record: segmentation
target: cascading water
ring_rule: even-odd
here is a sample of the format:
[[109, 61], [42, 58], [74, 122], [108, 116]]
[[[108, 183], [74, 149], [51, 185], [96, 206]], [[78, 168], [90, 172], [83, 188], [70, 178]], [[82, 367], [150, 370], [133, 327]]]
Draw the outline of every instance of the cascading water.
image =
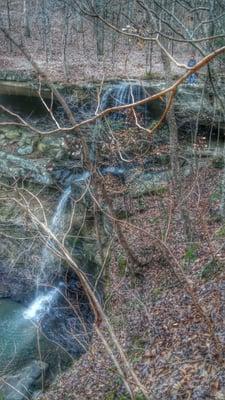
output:
[[[55, 212], [52, 218], [50, 225], [50, 230], [56, 237], [60, 238], [60, 236], [63, 232], [64, 225], [65, 221], [65, 209], [67, 205], [69, 198], [71, 194], [71, 186], [69, 186], [63, 193], [60, 199]], [[40, 272], [38, 278], [38, 285], [42, 278], [49, 274], [49, 267], [53, 266], [55, 260], [54, 253], [54, 245], [49, 237], [42, 251], [42, 254], [40, 268]]]
[[[47, 287], [49, 277], [57, 268], [57, 260], [54, 254], [55, 247], [50, 235], [42, 252], [40, 270], [37, 282], [37, 288], [36, 297], [23, 314], [24, 319], [33, 321], [34, 324], [40, 327], [42, 331], [49, 340], [57, 344], [72, 356], [76, 356], [83, 351], [82, 339], [86, 343], [89, 338], [90, 329], [87, 329], [86, 324], [91, 328], [92, 322], [92, 315], [90, 312], [88, 301], [84, 299], [82, 292], [76, 289], [76, 297], [81, 296], [83, 304], [79, 304], [80, 311], [82, 318], [77, 314], [75, 315], [73, 310], [70, 305], [71, 303], [67, 301], [67, 296], [72, 296], [74, 293], [74, 284], [78, 283], [76, 277], [73, 277], [71, 282], [67, 285], [62, 281], [57, 283], [54, 288]], [[66, 210], [71, 193], [71, 185], [64, 190], [50, 224], [50, 230], [58, 239], [62, 239], [63, 233], [65, 230], [65, 220]], [[76, 341], [76, 333], [80, 339]]]
[[58, 288], [55, 288], [51, 290], [46, 294], [42, 294], [36, 297], [36, 299], [31, 304], [28, 309], [24, 311], [23, 315], [25, 319], [31, 319], [36, 322], [37, 322], [43, 318], [45, 314], [49, 312], [52, 304], [55, 300], [58, 294]]
[[[140, 84], [136, 82], [120, 82], [122, 83], [112, 85], [106, 89], [102, 97], [100, 105], [100, 110], [104, 110], [111, 107], [114, 107], [132, 103], [144, 99], [149, 95], [144, 87]], [[138, 111], [144, 114], [145, 119], [146, 118], [147, 110], [147, 105], [143, 105], [145, 106], [138, 107]], [[115, 113], [113, 117], [115, 119], [121, 118], [121, 113]]]
[[[48, 282], [48, 273], [51, 278], [55, 267], [56, 259], [49, 249], [55, 249], [50, 234], [42, 252], [38, 286], [35, 298], [27, 308], [8, 299], [0, 300], [0, 328], [1, 332], [0, 341], [0, 376], [9, 374], [9, 383], [11, 374], [17, 374], [14, 380], [16, 389], [25, 394], [21, 399], [30, 398], [33, 390], [42, 389], [49, 380], [54, 379], [55, 375], [68, 367], [73, 359], [78, 357], [85, 350], [90, 337], [93, 320], [88, 301], [80, 287], [76, 276], [71, 275], [69, 283], [65, 284], [63, 280], [58, 282], [54, 287], [44, 287]], [[68, 187], [61, 196], [49, 227], [50, 231], [60, 240], [65, 229], [65, 222], [66, 210], [71, 193], [71, 187]], [[37, 380], [37, 386], [33, 385], [33, 366], [37, 361], [38, 365], [37, 376], [40, 372], [40, 368], [44, 368], [47, 372], [42, 375], [43, 381]], [[2, 386], [0, 381], [0, 396], [4, 394], [6, 400], [12, 400], [13, 396], [13, 388], [8, 396], [8, 384]], [[26, 377], [28, 369], [31, 375], [27, 377], [27, 388], [20, 385], [19, 372], [25, 368]], [[70, 303], [74, 301], [74, 294], [76, 294], [76, 300], [79, 305], [79, 312], [74, 310]]]
[[[31, 319], [36, 322], [41, 321], [48, 312], [53, 304], [57, 299], [60, 294], [60, 288], [56, 287], [47, 291], [48, 292], [43, 292], [40, 288], [42, 280], [46, 280], [46, 278], [49, 274], [56, 263], [54, 253], [54, 245], [49, 237], [42, 251], [42, 254], [39, 274], [37, 278], [37, 292], [36, 297], [24, 313], [24, 318]], [[71, 187], [69, 186], [63, 193], [61, 197], [57, 207], [50, 224], [50, 230], [58, 239], [62, 235], [64, 226], [64, 222], [65, 211], [69, 198], [71, 194]]]

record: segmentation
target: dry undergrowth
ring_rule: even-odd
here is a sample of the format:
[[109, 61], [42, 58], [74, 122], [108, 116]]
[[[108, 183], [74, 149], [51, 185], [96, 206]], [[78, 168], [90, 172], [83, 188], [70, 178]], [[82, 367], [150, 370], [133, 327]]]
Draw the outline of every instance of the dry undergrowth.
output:
[[[206, 326], [182, 285], [173, 274], [166, 258], [157, 247], [151, 243], [148, 235], [142, 235], [131, 227], [124, 229], [129, 243], [135, 253], [145, 261], [145, 266], [135, 270], [127, 262], [126, 257], [118, 242], [115, 247], [109, 268], [106, 275], [105, 307], [118, 338], [141, 381], [148, 389], [150, 399], [191, 399], [195, 400], [208, 399], [225, 399], [225, 372], [223, 363], [216, 361], [214, 345], [211, 340]], [[173, 197], [169, 191], [150, 194], [143, 199], [144, 205], [139, 213], [137, 200], [133, 200], [133, 206], [136, 210], [129, 222], [150, 230], [156, 235], [164, 235], [167, 227], [167, 242], [176, 257], [183, 266], [187, 274], [194, 282], [194, 291], [201, 305], [212, 318], [216, 332], [223, 348], [225, 340], [224, 314], [225, 282], [223, 269], [225, 254], [223, 246], [224, 236], [224, 226], [217, 213], [219, 198], [220, 175], [216, 169], [206, 168], [200, 170], [197, 179], [186, 178], [184, 192], [187, 196], [187, 205], [192, 223], [193, 238], [191, 242], [187, 242], [182, 221], [178, 209], [172, 206], [169, 230], [165, 222], [168, 218], [168, 213]], [[111, 360], [106, 354], [98, 337], [94, 336], [89, 352], [76, 362], [71, 370], [60, 377], [48, 393], [40, 399], [45, 400], [84, 400], [88, 399], [121, 400], [128, 399], [122, 382]], [[142, 399], [141, 395], [137, 393], [137, 400]], [[212, 258], [212, 248], [214, 253]]]

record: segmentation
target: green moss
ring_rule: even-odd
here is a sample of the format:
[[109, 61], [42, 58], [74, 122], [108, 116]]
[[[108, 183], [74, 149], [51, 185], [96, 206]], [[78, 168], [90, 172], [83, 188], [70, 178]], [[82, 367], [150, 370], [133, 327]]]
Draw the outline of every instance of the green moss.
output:
[[213, 260], [204, 266], [204, 267], [201, 272], [201, 278], [206, 280], [210, 280], [211, 279], [219, 273], [224, 269], [224, 265], [215, 260]]
[[186, 247], [185, 253], [183, 257], [184, 261], [188, 263], [188, 264], [195, 261], [197, 257], [198, 253], [198, 248], [197, 244], [193, 243]]
[[223, 225], [216, 233], [216, 237], [221, 238], [225, 237], [225, 225]]
[[168, 190], [167, 187], [163, 186], [155, 186], [154, 188], [153, 186], [151, 190], [150, 188], [149, 194], [156, 196], [163, 197], [163, 196], [167, 191]]
[[114, 400], [115, 398], [115, 393], [113, 392], [111, 392], [107, 394], [106, 395], [104, 400]]
[[146, 203], [144, 198], [143, 197], [139, 197], [138, 200], [138, 208], [139, 212], [141, 211], [145, 211], [146, 209]]
[[215, 157], [212, 161], [212, 166], [215, 168], [220, 169], [224, 168], [225, 163], [224, 162], [224, 157], [222, 156], [217, 156], [219, 157]]
[[157, 301], [158, 300], [162, 297], [163, 289], [162, 287], [159, 287], [152, 289], [151, 293], [152, 299], [153, 301]]
[[140, 335], [135, 335], [131, 337], [131, 343], [128, 350], [129, 358], [132, 362], [133, 363], [137, 363], [141, 361], [143, 355], [145, 350], [146, 340], [147, 339]]
[[[130, 396], [125, 394], [119, 395], [118, 397], [117, 392], [118, 391], [114, 391], [112, 392], [111, 392], [107, 394], [106, 395], [104, 399], [105, 400], [130, 400]], [[136, 400], [136, 398], [134, 399]]]
[[126, 219], [131, 216], [132, 216], [132, 213], [131, 212], [127, 210], [119, 209], [120, 210], [116, 210], [116, 217], [119, 219]]
[[146, 400], [146, 396], [145, 398], [144, 394], [140, 393], [135, 396], [135, 400]]
[[124, 276], [126, 272], [127, 268], [128, 262], [126, 257], [122, 255], [119, 255], [118, 262], [118, 269], [120, 276]]
[[214, 192], [210, 195], [210, 198], [211, 202], [216, 202], [220, 200], [221, 198], [221, 189], [220, 191], [218, 190]]

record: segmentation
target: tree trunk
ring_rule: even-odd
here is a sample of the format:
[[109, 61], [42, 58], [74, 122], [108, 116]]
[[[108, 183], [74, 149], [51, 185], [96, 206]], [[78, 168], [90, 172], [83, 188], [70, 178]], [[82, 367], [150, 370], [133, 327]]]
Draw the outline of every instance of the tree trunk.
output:
[[[173, 180], [177, 187], [178, 184], [179, 186], [180, 180], [180, 173], [179, 160], [178, 156], [179, 156], [178, 133], [177, 125], [175, 116], [174, 105], [172, 104], [167, 114], [167, 120], [169, 128], [170, 136], [170, 157], [172, 174]], [[161, 51], [161, 55], [164, 71], [165, 78], [168, 86], [171, 84], [172, 80], [172, 76], [171, 65], [170, 61], [168, 57], [162, 49]], [[168, 102], [168, 96], [166, 101]]]
[[[104, 48], [105, 30], [105, 26], [103, 22], [97, 18], [96, 17], [94, 24], [94, 28], [95, 30], [96, 40], [97, 56], [98, 58], [103, 56], [104, 54]], [[104, 7], [104, 1], [102, 0], [96, 0], [96, 11], [98, 15], [104, 16], [104, 11], [103, 13]]]
[[23, 6], [24, 22], [24, 35], [25, 37], [29, 37], [29, 38], [31, 37], [31, 33], [29, 21], [29, 12], [28, 8], [29, 2], [28, 4], [27, 0], [24, 0]]
[[[11, 22], [10, 11], [10, 7], [9, 0], [7, 0], [6, 4], [7, 8], [7, 22], [9, 33], [11, 30], [11, 24], [12, 26]], [[12, 52], [12, 43], [13, 42], [9, 41], [9, 48], [11, 54]]]

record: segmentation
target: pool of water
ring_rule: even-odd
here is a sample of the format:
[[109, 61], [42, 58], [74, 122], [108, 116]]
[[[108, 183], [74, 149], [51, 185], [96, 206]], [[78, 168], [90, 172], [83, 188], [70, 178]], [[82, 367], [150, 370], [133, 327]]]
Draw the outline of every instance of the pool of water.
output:
[[26, 308], [20, 304], [7, 299], [0, 300], [0, 375], [12, 374], [30, 363], [34, 360], [40, 360], [46, 362], [49, 367], [50, 375], [54, 375], [67, 367], [71, 362], [71, 356], [65, 351], [50, 340], [42, 333], [40, 327], [33, 321], [25, 317]]

